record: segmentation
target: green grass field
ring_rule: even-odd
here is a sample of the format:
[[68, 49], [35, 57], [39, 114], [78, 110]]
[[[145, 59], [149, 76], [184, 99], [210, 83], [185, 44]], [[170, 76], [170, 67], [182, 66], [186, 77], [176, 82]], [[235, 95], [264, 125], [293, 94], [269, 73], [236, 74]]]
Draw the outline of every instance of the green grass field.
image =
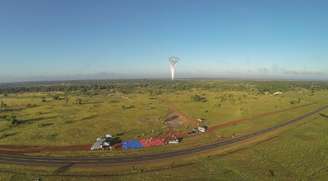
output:
[[[191, 130], [194, 119], [202, 118], [209, 127], [246, 117], [250, 119], [237, 124], [218, 129], [206, 134], [185, 139], [181, 144], [127, 151], [123, 152], [119, 150], [92, 152], [88, 151], [74, 152], [40, 153], [41, 155], [70, 156], [92, 155], [97, 156], [134, 155], [175, 150], [211, 143], [221, 137], [230, 138], [234, 135], [241, 135], [282, 123], [328, 103], [328, 90], [325, 83], [315, 82], [255, 82], [233, 81], [178, 81], [172, 86], [168, 81], [133, 82], [117, 81], [109, 83], [110, 88], [96, 89], [92, 87], [84, 87], [71, 90], [28, 90], [11, 92], [4, 88], [0, 97], [2, 103], [0, 115], [0, 145], [48, 145], [52, 146], [92, 144], [96, 138], [107, 133], [123, 133], [122, 140], [135, 138], [150, 137], [164, 134], [169, 128], [163, 123], [168, 114], [175, 110], [188, 116], [192, 120], [175, 129], [182, 131]], [[218, 150], [185, 158], [170, 160], [165, 160], [161, 163], [151, 163], [123, 166], [115, 168], [101, 168], [97, 169], [73, 167], [62, 173], [56, 175], [55, 167], [30, 167], [0, 164], [0, 175], [2, 180], [21, 180], [25, 178], [31, 179], [39, 177], [45, 180], [169, 180], [319, 180], [328, 179], [328, 127], [328, 118], [316, 114], [296, 124], [275, 132], [268, 136], [269, 140], [256, 142], [247, 144], [236, 145], [226, 150]], [[262, 117], [253, 117], [260, 114], [296, 107], [310, 103], [314, 104]], [[84, 177], [64, 176], [60, 175], [81, 173], [85, 173]], [[273, 96], [275, 91], [282, 91], [283, 95]], [[93, 176], [107, 173], [113, 176]], [[73, 83], [62, 87], [75, 87]], [[328, 116], [328, 110], [321, 113]], [[52, 87], [58, 85], [46, 85]]]

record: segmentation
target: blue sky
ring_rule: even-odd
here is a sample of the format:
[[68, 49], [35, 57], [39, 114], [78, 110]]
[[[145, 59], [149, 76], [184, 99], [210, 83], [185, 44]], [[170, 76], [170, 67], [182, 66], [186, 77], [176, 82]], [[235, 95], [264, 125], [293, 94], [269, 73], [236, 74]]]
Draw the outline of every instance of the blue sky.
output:
[[178, 77], [265, 77], [310, 78], [327, 79], [328, 65], [328, 1], [288, 0], [228, 1], [212, 0], [151, 0], [147, 1], [141, 0], [98, 0], [94, 1], [40, 0], [19, 1], [15, 0], [2, 0], [0, 6], [0, 82], [12, 81], [83, 78], [90, 76], [106, 76], [110, 78], [114, 73], [117, 77], [146, 78], [170, 77], [167, 59], [171, 54], [182, 58], [177, 67]]

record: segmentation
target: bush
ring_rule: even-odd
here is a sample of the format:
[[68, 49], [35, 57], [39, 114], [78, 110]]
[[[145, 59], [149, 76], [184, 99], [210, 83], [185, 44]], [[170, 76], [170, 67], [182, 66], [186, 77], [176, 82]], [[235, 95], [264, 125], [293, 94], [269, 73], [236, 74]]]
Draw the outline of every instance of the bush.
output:
[[7, 106], [2, 100], [0, 106], [0, 111], [3, 110], [5, 110]]
[[80, 98], [76, 99], [76, 104], [82, 104], [82, 100], [83, 99]]

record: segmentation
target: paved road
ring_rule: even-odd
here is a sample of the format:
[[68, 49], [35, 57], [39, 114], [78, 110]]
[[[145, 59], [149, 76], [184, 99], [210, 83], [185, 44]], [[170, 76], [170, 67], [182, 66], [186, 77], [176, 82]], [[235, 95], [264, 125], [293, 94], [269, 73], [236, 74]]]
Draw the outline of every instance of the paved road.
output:
[[25, 165], [29, 165], [33, 164], [40, 165], [95, 165], [103, 165], [122, 164], [157, 160], [187, 155], [218, 148], [236, 143], [253, 138], [289, 125], [295, 123], [315, 114], [323, 110], [328, 108], [328, 104], [315, 110], [311, 112], [305, 114], [293, 119], [272, 127], [267, 128], [248, 134], [237, 137], [227, 140], [219, 141], [211, 144], [194, 147], [180, 150], [161, 153], [149, 154], [134, 156], [107, 157], [75, 157], [71, 158], [59, 157], [36, 156], [18, 155], [4, 154], [0, 154], [0, 163], [9, 163]]

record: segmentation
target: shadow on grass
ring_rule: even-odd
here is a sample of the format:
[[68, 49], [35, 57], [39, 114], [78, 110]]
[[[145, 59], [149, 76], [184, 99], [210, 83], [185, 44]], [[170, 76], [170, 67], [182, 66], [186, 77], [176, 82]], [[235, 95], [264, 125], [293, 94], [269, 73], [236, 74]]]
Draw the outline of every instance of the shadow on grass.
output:
[[8, 137], [13, 136], [17, 134], [18, 133], [15, 132], [11, 133], [6, 133], [0, 136], [0, 140]]
[[88, 116], [80, 119], [80, 121], [89, 120], [97, 117], [99, 115], [90, 115], [92, 116]]
[[40, 121], [44, 120], [57, 118], [57, 116], [50, 116], [46, 117], [42, 117], [27, 119], [23, 121], [27, 122], [33, 122]]
[[39, 127], [46, 127], [54, 125], [54, 123], [42, 123], [37, 126]]
[[328, 115], [321, 113], [319, 115], [324, 118], [328, 119]]

